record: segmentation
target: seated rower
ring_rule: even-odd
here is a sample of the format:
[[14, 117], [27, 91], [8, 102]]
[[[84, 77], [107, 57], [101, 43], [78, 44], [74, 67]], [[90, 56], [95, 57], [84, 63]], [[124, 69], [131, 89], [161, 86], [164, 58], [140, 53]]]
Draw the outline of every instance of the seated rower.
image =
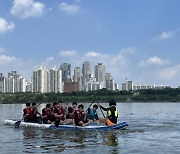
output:
[[60, 102], [53, 104], [55, 105], [54, 112], [55, 122], [55, 126], [58, 126], [59, 124], [62, 125], [64, 123], [65, 111], [62, 105], [62, 101], [58, 101]]
[[[41, 115], [37, 108], [36, 104], [37, 103], [33, 102], [31, 107], [32, 117], [32, 122], [37, 123], [42, 123]], [[38, 115], [39, 115], [39, 116], [38, 117]]]
[[87, 110], [85, 124], [81, 125], [84, 126], [86, 126], [94, 122], [98, 123], [99, 125], [99, 120], [98, 122], [99, 118], [96, 111], [98, 108], [99, 107], [95, 104], [94, 106], [93, 104], [93, 108], [88, 108]]
[[107, 111], [107, 117], [105, 118], [101, 118], [100, 117], [99, 122], [105, 124], [109, 126], [115, 125], [117, 122], [118, 115], [118, 111], [116, 105], [116, 101], [113, 99], [112, 99], [108, 101], [109, 103], [110, 108], [109, 106], [109, 108], [105, 108], [99, 105], [99, 104], [98, 102], [98, 106], [105, 111]]
[[26, 103], [26, 106], [23, 110], [23, 116], [24, 122], [32, 122], [32, 115], [30, 103]]
[[73, 119], [74, 113], [77, 109], [77, 102], [73, 102], [71, 107], [68, 107], [66, 114], [66, 119], [63, 124], [65, 125], [70, 124], [74, 123], [73, 122]]
[[41, 115], [44, 124], [49, 124], [53, 122], [54, 120], [54, 115], [51, 109], [51, 108], [50, 104], [46, 104], [46, 108], [43, 108], [42, 111], [42, 117]]
[[84, 123], [85, 117], [85, 113], [83, 109], [84, 107], [81, 103], [78, 107], [78, 111], [77, 109], [74, 113], [73, 119], [73, 123], [74, 127], [78, 126], [82, 126]]

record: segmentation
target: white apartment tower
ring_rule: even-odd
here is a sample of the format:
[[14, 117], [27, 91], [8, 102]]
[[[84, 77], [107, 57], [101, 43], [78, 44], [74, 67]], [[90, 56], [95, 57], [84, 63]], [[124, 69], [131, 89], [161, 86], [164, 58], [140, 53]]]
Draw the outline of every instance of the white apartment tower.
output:
[[33, 71], [32, 82], [32, 92], [39, 92], [44, 93], [48, 92], [48, 71], [43, 67], [41, 65], [37, 71]]
[[75, 67], [74, 72], [73, 80], [76, 82], [81, 80], [82, 72], [81, 74], [82, 71], [80, 67]]
[[115, 87], [113, 78], [111, 74], [110, 73], [106, 73], [105, 77], [106, 81], [106, 89], [110, 91], [116, 90], [115, 89]]
[[95, 75], [96, 81], [100, 83], [101, 87], [102, 88], [106, 88], [106, 86], [105, 81], [106, 83], [105, 78], [105, 65], [102, 64], [104, 63], [98, 63], [95, 67]]
[[58, 92], [62, 93], [63, 88], [62, 85], [62, 72], [61, 70], [57, 70], [56, 67], [53, 67], [53, 68], [49, 70], [48, 77], [48, 86], [49, 92], [53, 92], [57, 93]]

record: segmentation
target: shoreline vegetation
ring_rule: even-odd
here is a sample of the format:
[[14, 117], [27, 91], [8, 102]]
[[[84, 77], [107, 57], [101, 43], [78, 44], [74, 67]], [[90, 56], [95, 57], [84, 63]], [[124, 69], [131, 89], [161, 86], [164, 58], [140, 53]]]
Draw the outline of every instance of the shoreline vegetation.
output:
[[66, 103], [70, 103], [74, 101], [85, 103], [91, 102], [96, 98], [97, 103], [98, 102], [106, 102], [110, 99], [114, 99], [118, 102], [180, 102], [180, 88], [167, 88], [163, 89], [153, 89], [134, 91], [108, 91], [105, 89], [94, 91], [85, 92], [85, 91], [66, 93], [34, 93], [30, 92], [20, 93], [0, 93], [0, 103], [7, 104], [15, 103], [19, 104], [23, 104], [29, 102], [54, 103], [53, 102], [61, 100]]

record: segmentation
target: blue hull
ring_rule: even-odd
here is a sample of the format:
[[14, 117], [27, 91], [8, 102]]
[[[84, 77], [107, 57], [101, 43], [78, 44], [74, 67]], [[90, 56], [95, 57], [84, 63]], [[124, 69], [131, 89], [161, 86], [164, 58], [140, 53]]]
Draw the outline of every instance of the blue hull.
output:
[[[74, 128], [74, 126], [72, 125], [60, 125], [57, 127], [56, 128], [54, 124], [41, 124], [35, 123], [21, 122], [19, 126], [22, 127], [38, 127], [43, 129], [48, 128], [69, 130], [109, 130], [118, 129], [122, 129], [128, 126], [129, 125], [125, 122], [122, 122], [112, 126], [100, 125], [92, 124], [94, 125], [83, 126], [85, 127], [78, 126]], [[17, 121], [18, 120], [5, 120], [5, 124], [7, 125], [11, 125], [14, 126]]]

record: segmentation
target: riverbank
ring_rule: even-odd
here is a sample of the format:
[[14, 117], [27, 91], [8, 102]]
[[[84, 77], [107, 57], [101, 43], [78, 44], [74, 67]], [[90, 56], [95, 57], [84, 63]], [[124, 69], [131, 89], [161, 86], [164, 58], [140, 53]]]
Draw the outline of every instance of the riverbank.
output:
[[108, 91], [105, 89], [94, 91], [85, 92], [85, 91], [66, 93], [34, 93], [30, 92], [22, 93], [4, 94], [0, 94], [0, 102], [3, 103], [8, 103], [15, 102], [19, 103], [34, 102], [52, 102], [61, 100], [64, 102], [71, 102], [75, 101], [80, 102], [92, 102], [95, 98], [97, 102], [98, 101], [102, 102], [106, 102], [110, 99], [114, 99], [118, 102], [180, 102], [180, 88], [174, 89], [170, 88], [167, 88], [163, 89], [153, 89], [134, 91]]

